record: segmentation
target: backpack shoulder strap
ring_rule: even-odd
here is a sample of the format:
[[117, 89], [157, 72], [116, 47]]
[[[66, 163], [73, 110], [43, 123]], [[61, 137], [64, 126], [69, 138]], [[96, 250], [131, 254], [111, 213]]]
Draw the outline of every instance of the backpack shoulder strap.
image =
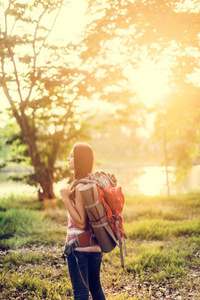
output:
[[111, 186], [115, 186], [117, 185], [117, 181], [114, 175], [115, 174], [109, 174], [102, 172], [97, 172], [95, 173], [88, 173], [87, 177], [83, 178], [80, 179], [75, 181], [72, 186], [71, 189], [73, 189], [77, 184], [82, 183], [88, 184], [89, 183], [94, 183], [98, 185], [101, 189], [105, 189], [108, 186], [113, 185]]
[[76, 180], [73, 184], [71, 188], [72, 189], [77, 185], [80, 183], [86, 183], [84, 184], [92, 183], [96, 183], [95, 180], [90, 179], [86, 178], [81, 178], [83, 179]]

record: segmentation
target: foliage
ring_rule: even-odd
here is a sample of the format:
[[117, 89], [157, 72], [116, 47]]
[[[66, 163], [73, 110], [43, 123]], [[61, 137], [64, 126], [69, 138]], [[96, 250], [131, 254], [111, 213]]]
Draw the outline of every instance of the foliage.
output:
[[5, 128], [1, 128], [0, 133], [0, 169], [6, 167], [7, 163], [7, 162], [10, 158], [10, 153], [11, 151], [9, 147], [7, 146], [6, 145], [7, 138], [7, 134], [6, 130], [8, 130], [4, 127]]
[[165, 128], [167, 145], [168, 162], [172, 165], [174, 164], [177, 168], [177, 180], [182, 179], [187, 173], [193, 165], [199, 164], [199, 146], [199, 122], [200, 114], [198, 101], [199, 95], [199, 87], [195, 87], [190, 84], [184, 83], [184, 90], [178, 90], [174, 95], [170, 95], [166, 107], [159, 112], [157, 118], [156, 125], [156, 129], [154, 135], [155, 140], [159, 139], [163, 140], [163, 128]]
[[[138, 137], [136, 133], [136, 129], [138, 125], [136, 122], [133, 122], [131, 126], [120, 120], [113, 120], [113, 117], [109, 117], [102, 114], [97, 118], [96, 116], [93, 121], [93, 125], [91, 129], [91, 143], [98, 159], [97, 163], [100, 165], [111, 164], [122, 164], [127, 162], [133, 161], [133, 156], [135, 161], [140, 161], [140, 159], [143, 159], [141, 151], [142, 145], [142, 138]], [[102, 127], [103, 121], [104, 123]]]
[[[198, 41], [199, 25], [197, 20], [198, 12], [198, 7], [195, 0], [193, 4], [194, 9], [184, 8], [184, 3], [179, 4], [175, 1], [166, 1], [162, 2], [158, 0], [152, 2], [148, 0], [142, 1], [121, 1], [113, 0], [108, 2], [89, 1], [88, 10], [89, 15], [97, 13], [98, 17], [91, 24], [89, 23], [86, 30], [85, 45], [88, 45], [82, 55], [87, 58], [101, 58], [102, 63], [98, 63], [100, 68], [104, 74], [101, 78], [97, 73], [93, 80], [98, 80], [100, 84], [95, 86], [100, 89], [105, 88], [103, 96], [112, 101], [112, 95], [118, 99], [120, 103], [125, 104], [128, 98], [134, 96], [134, 83], [130, 86], [130, 77], [125, 75], [123, 70], [128, 67], [137, 68], [141, 61], [148, 58], [157, 63], [165, 56], [167, 51], [167, 57], [174, 60], [174, 63], [171, 62], [171, 80], [174, 82], [180, 78], [179, 75], [182, 74], [181, 78], [186, 77], [188, 73], [194, 70], [198, 55]], [[117, 92], [107, 88], [113, 85], [120, 90], [125, 89], [129, 95], [125, 94], [122, 100]], [[194, 52], [186, 51], [187, 47], [191, 47]], [[181, 63], [185, 60], [185, 64]], [[113, 84], [113, 78], [115, 79]]]

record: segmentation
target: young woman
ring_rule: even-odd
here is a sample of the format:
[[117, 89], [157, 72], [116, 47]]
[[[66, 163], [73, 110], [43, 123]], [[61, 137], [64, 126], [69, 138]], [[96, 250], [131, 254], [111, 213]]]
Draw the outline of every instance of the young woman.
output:
[[[106, 300], [100, 281], [100, 272], [102, 257], [102, 253], [98, 244], [86, 247], [78, 247], [69, 255], [67, 259], [69, 272], [73, 290], [74, 300], [89, 300], [89, 290], [93, 300]], [[68, 243], [74, 236], [87, 230], [88, 228], [88, 221], [85, 209], [82, 202], [81, 194], [79, 190], [84, 184], [80, 183], [73, 190], [67, 189], [63, 189], [59, 192], [68, 211], [68, 227], [66, 243]], [[91, 173], [93, 169], [94, 159], [94, 154], [91, 146], [85, 143], [75, 144], [68, 158], [68, 165], [69, 169], [74, 171], [74, 180], [77, 180], [86, 177], [88, 173]]]

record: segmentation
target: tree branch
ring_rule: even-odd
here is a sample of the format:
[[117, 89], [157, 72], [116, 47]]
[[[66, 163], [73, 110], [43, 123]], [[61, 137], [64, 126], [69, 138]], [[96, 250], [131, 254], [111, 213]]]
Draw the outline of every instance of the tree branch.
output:
[[[21, 92], [20, 84], [18, 74], [16, 63], [14, 58], [14, 54], [8, 42], [7, 46], [7, 50], [8, 49], [10, 56], [12, 64], [13, 62], [14, 71], [17, 87], [19, 97], [21, 102], [23, 101], [23, 100]], [[8, 28], [7, 11], [9, 10], [10, 6], [10, 4], [5, 14], [5, 38], [8, 38]]]
[[44, 46], [45, 43], [48, 37], [52, 31], [54, 26], [55, 26], [56, 21], [60, 13], [62, 7], [62, 3], [61, 6], [60, 6], [56, 15], [52, 23], [52, 27], [51, 25], [50, 29], [48, 29], [48, 32], [46, 36], [43, 40], [42, 46], [40, 48], [38, 52], [38, 56]]
[[33, 39], [33, 77], [29, 91], [28, 95], [27, 96], [25, 101], [28, 102], [30, 98], [32, 91], [36, 81], [36, 74], [35, 76], [36, 64], [37, 58], [39, 55], [41, 51], [44, 46], [45, 42], [47, 39], [49, 35], [52, 31], [59, 14], [62, 7], [62, 3], [58, 11], [58, 12], [55, 17], [51, 27], [48, 31], [48, 33], [44, 39], [43, 38], [43, 43], [37, 53], [36, 50], [36, 46], [37, 34], [39, 27], [41, 21], [45, 13], [45, 9], [39, 17], [37, 22], [36, 25], [35, 31]]
[[53, 146], [51, 159], [53, 164], [53, 166], [55, 162], [57, 157], [57, 154], [59, 150], [61, 141], [63, 138], [65, 132], [65, 128], [68, 120], [69, 118], [73, 113], [71, 110], [71, 109], [73, 105], [72, 106], [73, 101], [72, 103], [71, 101], [70, 106], [64, 118], [63, 127], [61, 131], [59, 132], [55, 132], [53, 142]]
[[[13, 101], [6, 83], [5, 68], [4, 54], [2, 54], [1, 57], [2, 75], [2, 86], [4, 93], [6, 96], [10, 104], [13, 114], [17, 121], [21, 129], [23, 129], [22, 126], [22, 124], [20, 116]], [[7, 12], [10, 8], [10, 3], [9, 6], [5, 14], [5, 28], [4, 37], [8, 36], [7, 35]]]

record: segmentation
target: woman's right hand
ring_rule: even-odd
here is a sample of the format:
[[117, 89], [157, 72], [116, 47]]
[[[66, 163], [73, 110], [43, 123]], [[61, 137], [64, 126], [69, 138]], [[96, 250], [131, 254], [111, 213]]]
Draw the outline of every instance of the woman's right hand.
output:
[[[87, 225], [87, 218], [85, 209], [83, 203], [80, 191], [79, 190], [80, 187], [84, 185], [84, 184], [79, 183], [74, 189], [70, 190], [69, 188], [65, 188], [60, 190], [60, 194], [63, 200], [64, 204], [68, 211], [74, 223], [81, 229], [85, 229]], [[71, 199], [72, 197], [72, 201]]]
[[66, 188], [60, 190], [60, 194], [63, 200], [68, 200], [72, 192], [70, 189]]

